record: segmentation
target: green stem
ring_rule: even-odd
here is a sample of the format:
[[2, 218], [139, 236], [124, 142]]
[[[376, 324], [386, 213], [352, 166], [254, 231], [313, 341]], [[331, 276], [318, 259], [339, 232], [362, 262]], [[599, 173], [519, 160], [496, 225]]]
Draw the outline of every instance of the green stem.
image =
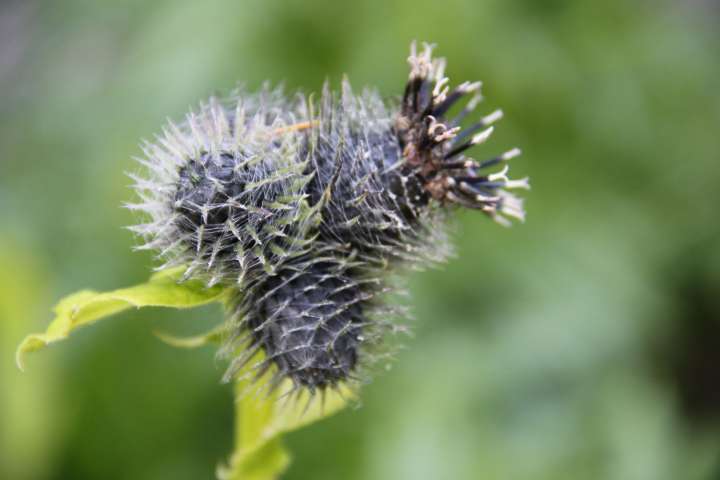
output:
[[234, 387], [235, 399], [235, 446], [228, 467], [218, 469], [219, 480], [276, 480], [290, 465], [291, 457], [284, 445], [282, 439], [283, 434], [303, 427], [337, 412], [346, 406], [348, 398], [352, 398], [353, 394], [349, 387], [340, 387], [340, 392], [332, 391], [326, 392], [324, 401], [320, 394], [312, 395], [305, 391], [287, 401], [280, 399], [281, 393], [291, 386], [289, 380], [273, 393], [265, 394], [262, 387], [272, 377], [269, 373], [252, 385], [246, 380], [237, 380]]

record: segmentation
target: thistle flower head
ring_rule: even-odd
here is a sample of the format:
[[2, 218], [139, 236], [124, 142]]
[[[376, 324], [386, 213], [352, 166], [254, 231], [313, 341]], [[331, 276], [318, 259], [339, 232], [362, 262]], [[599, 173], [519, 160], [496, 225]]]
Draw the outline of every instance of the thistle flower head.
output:
[[[373, 89], [356, 96], [346, 78], [338, 95], [326, 85], [319, 99], [298, 94], [288, 99], [280, 89], [264, 89], [256, 95], [236, 94], [221, 102], [213, 99], [179, 124], [170, 122], [156, 142], [144, 145], [146, 174], [133, 176], [140, 201], [129, 207], [144, 212], [148, 221], [132, 228], [145, 239], [140, 248], [156, 250], [165, 267], [180, 264], [186, 266], [186, 278], [199, 277], [210, 285], [221, 283], [232, 291], [226, 344], [221, 351], [233, 358], [225, 378], [230, 379], [261, 350], [265, 357], [254, 365], [256, 376], [273, 369], [273, 385], [289, 378], [296, 388], [323, 389], [357, 378], [359, 370], [379, 356], [386, 332], [399, 330], [393, 321], [403, 310], [387, 306], [387, 294], [393, 291], [387, 276], [400, 267], [420, 268], [445, 260], [451, 251], [443, 228], [450, 205], [478, 209], [505, 225], [510, 217], [524, 219], [522, 201], [507, 190], [528, 187], [527, 180], [509, 180], [505, 163], [520, 153], [516, 148], [480, 163], [466, 156], [470, 148], [486, 141], [501, 113], [495, 111], [464, 129], [459, 124], [478, 105], [480, 84], [465, 82], [450, 90], [443, 59], [433, 59], [428, 44], [419, 54], [413, 44], [409, 60], [411, 73], [400, 103], [387, 105]], [[469, 100], [454, 118], [445, 118], [452, 107], [468, 96]], [[501, 164], [503, 169], [495, 173], [482, 173], [484, 169]]]

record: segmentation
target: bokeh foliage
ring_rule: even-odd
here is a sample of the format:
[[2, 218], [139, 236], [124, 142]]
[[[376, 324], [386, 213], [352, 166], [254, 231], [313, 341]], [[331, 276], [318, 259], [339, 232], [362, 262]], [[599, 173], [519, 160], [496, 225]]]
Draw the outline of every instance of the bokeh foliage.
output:
[[713, 0], [504, 1], [500, 0], [398, 1], [90, 1], [37, 2], [25, 0], [0, 5], [0, 323], [0, 478], [54, 479], [113, 478], [159, 479], [210, 478], [232, 442], [232, 391], [218, 382], [224, 366], [214, 359], [212, 348], [190, 351], [172, 349], [149, 334], [153, 328], [191, 334], [209, 330], [222, 315], [216, 305], [182, 313], [157, 310], [124, 312], [126, 319], [78, 332], [72, 347], [62, 345], [30, 360], [27, 375], [14, 371], [13, 350], [25, 333], [44, 329], [55, 299], [82, 288], [108, 290], [144, 280], [153, 261], [148, 254], [131, 253], [132, 235], [119, 227], [134, 221], [119, 205], [131, 195], [124, 171], [133, 170], [138, 139], [151, 136], [167, 116], [176, 118], [209, 94], [227, 91], [239, 80], [254, 89], [265, 79], [284, 80], [289, 89], [318, 90], [326, 77], [337, 83], [345, 72], [357, 86], [375, 84], [387, 97], [398, 94], [406, 75], [405, 59], [410, 39], [431, 40], [448, 59], [450, 80], [483, 79], [488, 110], [502, 106], [507, 116], [484, 151], [490, 155], [517, 144], [525, 151], [512, 169], [531, 176], [527, 224], [505, 231], [477, 215], [463, 213], [456, 226], [459, 258], [442, 270], [412, 275], [417, 333], [389, 370], [363, 391], [363, 406], [289, 436], [296, 461], [287, 479], [499, 478], [529, 479], [711, 479], [720, 472], [720, 394], [717, 380], [720, 361], [720, 184], [719, 5]]

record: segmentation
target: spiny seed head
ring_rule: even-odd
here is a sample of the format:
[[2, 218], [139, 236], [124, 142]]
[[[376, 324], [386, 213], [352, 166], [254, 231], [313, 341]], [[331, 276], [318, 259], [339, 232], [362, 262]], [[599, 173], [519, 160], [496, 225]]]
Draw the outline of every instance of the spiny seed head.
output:
[[[382, 355], [383, 336], [399, 329], [393, 319], [403, 316], [403, 309], [388, 306], [387, 295], [394, 291], [387, 278], [398, 267], [421, 268], [444, 260], [451, 252], [443, 226], [451, 206], [478, 209], [505, 225], [510, 217], [524, 219], [522, 201], [507, 190], [528, 187], [527, 180], [509, 180], [505, 163], [519, 154], [518, 148], [480, 162], [465, 156], [471, 147], [487, 141], [502, 113], [496, 110], [463, 130], [461, 123], [478, 105], [480, 84], [466, 82], [451, 89], [444, 74], [445, 59], [433, 59], [428, 44], [419, 54], [412, 44], [409, 79], [400, 103], [386, 104], [373, 89], [356, 96], [346, 78], [337, 94], [326, 85], [319, 99], [298, 94], [288, 98], [281, 89], [264, 88], [256, 95], [236, 93], [223, 102], [213, 99], [179, 124], [170, 122], [156, 142], [144, 145], [146, 174], [132, 175], [140, 201], [128, 207], [145, 212], [146, 222], [131, 228], [145, 240], [139, 248], [156, 249], [164, 267], [184, 264], [187, 276], [226, 285], [232, 292], [228, 310], [228, 336], [222, 351], [233, 358], [225, 378], [230, 379], [262, 350], [265, 358], [253, 366], [256, 376], [272, 369], [274, 386], [289, 378], [297, 389], [320, 390], [359, 378], [359, 371]], [[468, 95], [470, 101], [451, 119], [446, 114]], [[483, 169], [502, 164], [500, 172], [485, 174]]]

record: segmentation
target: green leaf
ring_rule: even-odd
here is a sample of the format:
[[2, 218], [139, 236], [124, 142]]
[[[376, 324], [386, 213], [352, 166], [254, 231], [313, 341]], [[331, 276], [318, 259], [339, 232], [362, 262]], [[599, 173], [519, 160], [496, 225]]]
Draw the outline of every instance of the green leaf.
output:
[[[282, 442], [282, 436], [286, 433], [296, 430], [332, 415], [346, 406], [356, 396], [349, 386], [341, 386], [337, 391], [329, 390], [312, 394], [306, 390], [284, 399], [282, 392], [288, 391], [292, 386], [290, 380], [286, 380], [279, 388], [268, 394], [262, 390], [273, 374], [269, 371], [253, 385], [241, 371], [239, 379], [235, 385], [235, 407], [236, 415], [235, 434], [236, 448], [230, 459], [229, 466], [218, 467], [217, 475], [220, 480], [270, 480], [278, 478], [289, 466], [291, 458]], [[263, 357], [258, 355], [258, 361]]]
[[[218, 467], [217, 476], [222, 480], [275, 480], [290, 464], [291, 458], [281, 440], [285, 433], [298, 429], [335, 413], [347, 405], [347, 400], [354, 397], [353, 391], [346, 386], [313, 395], [305, 391], [282, 399], [282, 394], [292, 387], [291, 381], [287, 380], [270, 393], [264, 393], [272, 376], [272, 370], [256, 381], [248, 380], [251, 366], [240, 372], [235, 384], [236, 394], [235, 449], [228, 466]], [[132, 287], [101, 293], [89, 290], [80, 291], [64, 298], [55, 307], [55, 318], [44, 333], [28, 335], [20, 344], [16, 353], [17, 366], [22, 370], [24, 355], [65, 339], [76, 329], [132, 307], [140, 308], [148, 306], [182, 308], [189, 308], [217, 301], [225, 303], [227, 299], [226, 289], [220, 286], [208, 289], [202, 282], [195, 280], [178, 283], [184, 269], [180, 268], [161, 272], [151, 277], [148, 282]], [[222, 324], [209, 332], [198, 336], [183, 338], [156, 332], [160, 339], [176, 347], [193, 348], [221, 341], [227, 325]], [[256, 364], [263, 356], [259, 353], [249, 365]]]
[[24, 355], [29, 352], [37, 351], [53, 343], [66, 339], [73, 330], [133, 307], [139, 308], [148, 306], [182, 308], [188, 308], [222, 300], [226, 290], [219, 286], [207, 289], [202, 281], [194, 280], [178, 283], [184, 268], [179, 268], [160, 272], [152, 276], [146, 283], [127, 288], [102, 293], [89, 290], [84, 290], [70, 295], [61, 300], [54, 309], [55, 317], [44, 333], [27, 335], [16, 350], [16, 363], [22, 371], [24, 367]]

